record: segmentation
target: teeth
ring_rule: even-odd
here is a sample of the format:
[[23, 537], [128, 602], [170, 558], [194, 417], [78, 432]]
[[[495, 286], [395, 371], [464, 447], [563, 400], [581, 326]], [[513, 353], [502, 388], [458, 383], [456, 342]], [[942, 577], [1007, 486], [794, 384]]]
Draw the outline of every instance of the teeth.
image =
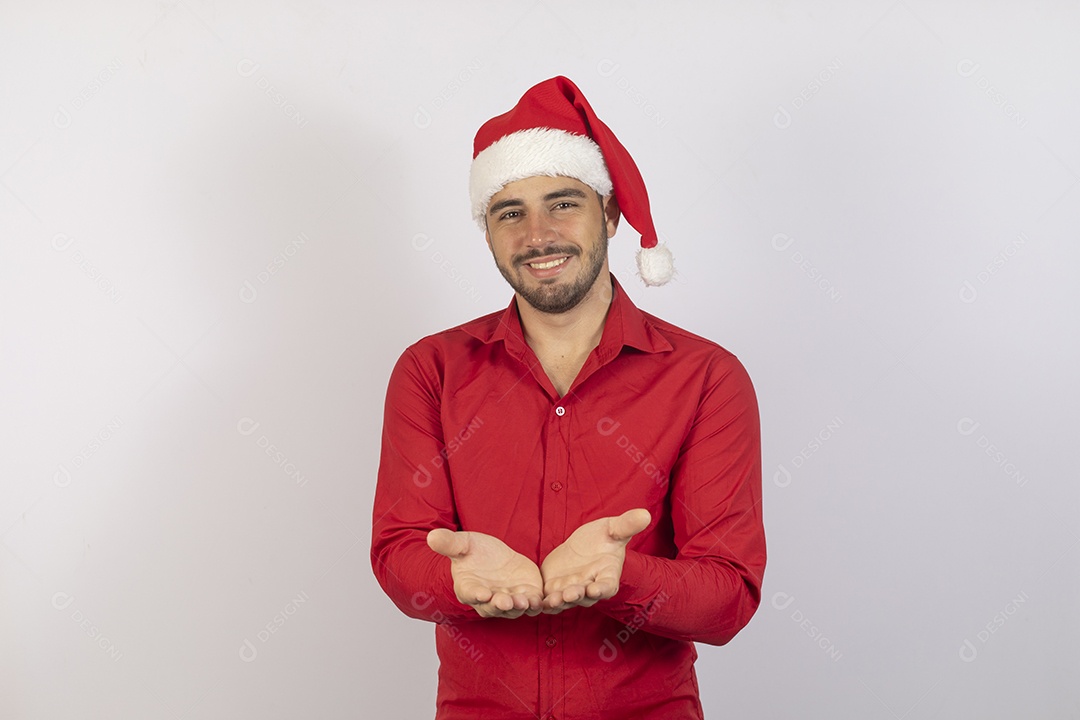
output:
[[530, 263], [530, 266], [536, 269], [547, 269], [555, 267], [565, 262], [568, 258], [564, 257], [559, 259], [541, 263]]

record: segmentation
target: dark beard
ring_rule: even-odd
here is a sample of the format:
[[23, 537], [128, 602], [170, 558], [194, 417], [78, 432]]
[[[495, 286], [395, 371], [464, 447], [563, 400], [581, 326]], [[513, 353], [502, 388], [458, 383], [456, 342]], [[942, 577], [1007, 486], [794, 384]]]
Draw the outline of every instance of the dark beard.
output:
[[[601, 271], [608, 252], [608, 240], [606, 226], [602, 225], [597, 242], [592, 252], [583, 257], [576, 247], [549, 246], [514, 258], [512, 268], [505, 267], [496, 260], [497, 267], [510, 286], [533, 307], [541, 312], [556, 314], [567, 312], [582, 302], [596, 281]], [[581, 257], [583, 270], [576, 282], [569, 284], [543, 283], [537, 288], [527, 288], [520, 275], [526, 271], [518, 269], [523, 262], [553, 254], [563, 254]]]

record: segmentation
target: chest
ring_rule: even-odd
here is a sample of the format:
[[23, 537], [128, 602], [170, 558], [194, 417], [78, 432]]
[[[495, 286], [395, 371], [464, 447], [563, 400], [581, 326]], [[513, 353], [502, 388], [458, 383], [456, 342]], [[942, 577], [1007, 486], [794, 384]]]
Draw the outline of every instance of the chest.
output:
[[552, 383], [560, 397], [565, 396], [584, 365], [591, 351], [587, 351], [579, 353], [570, 353], [548, 352], [541, 351], [536, 353], [538, 359], [545, 373]]
[[[668, 366], [641, 356], [605, 365], [589, 375], [571, 394], [553, 399], [523, 365], [493, 366], [449, 384], [442, 412], [447, 451], [438, 461], [447, 465], [452, 481], [455, 508], [462, 527], [502, 537], [516, 549], [532, 557], [542, 557], [584, 521], [642, 506], [658, 516], [665, 511], [670, 480], [696, 409], [695, 377], [676, 379]], [[548, 376], [563, 394], [583, 365], [580, 359], [573, 364], [552, 363]]]

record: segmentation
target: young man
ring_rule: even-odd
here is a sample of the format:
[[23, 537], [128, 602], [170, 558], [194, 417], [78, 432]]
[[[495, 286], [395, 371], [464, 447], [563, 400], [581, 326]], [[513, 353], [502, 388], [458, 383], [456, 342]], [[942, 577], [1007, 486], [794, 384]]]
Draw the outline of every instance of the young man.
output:
[[423, 339], [404, 351], [389, 380], [374, 515], [371, 561], [381, 587], [407, 616], [435, 622], [440, 667], [436, 718], [702, 719], [693, 642], [722, 645], [744, 627], [759, 605], [766, 550], [762, 524], [759, 417], [752, 383], [738, 359], [720, 346], [637, 309], [608, 269], [607, 244], [624, 216], [642, 235], [638, 267], [646, 284], [663, 284], [673, 272], [670, 253], [657, 243], [643, 182], [634, 161], [570, 80], [559, 76], [531, 88], [512, 110], [485, 123], [476, 136], [470, 186], [473, 209], [499, 270], [515, 292], [508, 308]]

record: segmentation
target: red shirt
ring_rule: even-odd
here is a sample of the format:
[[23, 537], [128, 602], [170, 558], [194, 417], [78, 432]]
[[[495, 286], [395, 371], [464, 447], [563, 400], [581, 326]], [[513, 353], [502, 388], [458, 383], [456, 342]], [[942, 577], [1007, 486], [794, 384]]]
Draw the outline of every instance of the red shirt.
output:
[[[723, 645], [745, 626], [758, 607], [766, 554], [762, 519], [759, 415], [752, 383], [740, 361], [724, 348], [637, 309], [612, 275], [614, 292], [601, 340], [561, 399], [524, 338], [515, 299], [507, 309], [425, 338], [405, 350], [392, 372], [387, 392], [381, 456], [374, 507], [371, 558], [378, 581], [397, 606], [409, 616], [433, 622], [439, 659], [438, 720], [492, 718], [583, 720], [702, 718], [693, 641]], [[492, 534], [538, 564], [583, 523], [638, 507], [649, 509], [654, 521], [629, 542], [619, 591], [613, 598], [553, 615], [507, 619], [484, 618], [455, 598], [449, 560], [426, 547], [427, 531], [440, 527]]]

